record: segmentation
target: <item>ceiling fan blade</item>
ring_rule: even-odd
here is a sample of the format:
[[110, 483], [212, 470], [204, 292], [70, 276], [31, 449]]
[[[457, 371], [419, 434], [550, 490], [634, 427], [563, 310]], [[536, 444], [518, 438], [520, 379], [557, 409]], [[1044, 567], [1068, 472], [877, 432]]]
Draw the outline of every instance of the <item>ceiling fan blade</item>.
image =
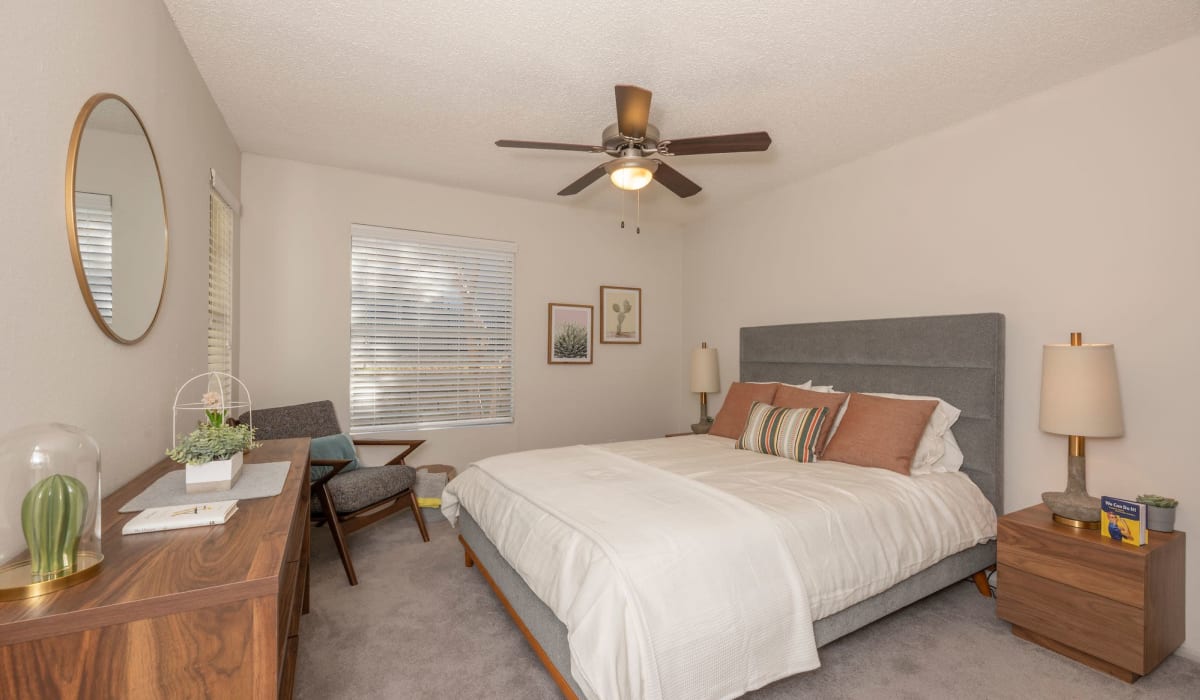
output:
[[771, 143], [771, 138], [766, 131], [680, 139], [664, 140], [658, 144], [659, 152], [665, 155], [686, 155], [762, 151], [767, 150]]
[[602, 146], [596, 146], [547, 142], [512, 140], [506, 140], [502, 139], [495, 142], [498, 147], [554, 150], [575, 151], [597, 153], [604, 153], [606, 149]]
[[594, 182], [606, 174], [605, 166], [601, 165], [591, 170], [562, 190], [558, 192], [558, 196], [565, 196], [577, 194]]
[[649, 112], [652, 95], [651, 91], [635, 86], [627, 85], [616, 85], [615, 89], [618, 120], [618, 130], [622, 135], [636, 139], [644, 137], [649, 119]]
[[681, 198], [690, 197], [700, 192], [702, 188], [673, 168], [665, 163], [658, 161], [658, 166], [654, 174], [654, 179]]

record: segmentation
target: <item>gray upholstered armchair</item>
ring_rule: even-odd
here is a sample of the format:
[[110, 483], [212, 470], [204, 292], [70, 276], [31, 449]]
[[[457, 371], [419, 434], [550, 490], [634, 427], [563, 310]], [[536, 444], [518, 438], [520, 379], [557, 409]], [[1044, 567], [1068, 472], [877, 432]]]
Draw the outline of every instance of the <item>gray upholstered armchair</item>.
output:
[[[312, 459], [310, 465], [329, 467], [329, 471], [311, 481], [312, 521], [315, 526], [328, 524], [351, 585], [357, 585], [357, 578], [345, 539], [347, 535], [404, 508], [411, 508], [424, 542], [430, 539], [413, 489], [415, 470], [403, 462], [405, 458], [422, 444], [424, 440], [379, 440], [355, 439], [353, 445], [391, 445], [406, 446], [405, 450], [381, 467], [369, 467], [342, 472], [350, 463], [349, 459], [333, 460]], [[317, 438], [341, 434], [341, 430], [331, 401], [322, 401], [253, 411], [253, 425], [258, 440], [304, 437]], [[248, 422], [249, 414], [243, 414], [238, 421]]]

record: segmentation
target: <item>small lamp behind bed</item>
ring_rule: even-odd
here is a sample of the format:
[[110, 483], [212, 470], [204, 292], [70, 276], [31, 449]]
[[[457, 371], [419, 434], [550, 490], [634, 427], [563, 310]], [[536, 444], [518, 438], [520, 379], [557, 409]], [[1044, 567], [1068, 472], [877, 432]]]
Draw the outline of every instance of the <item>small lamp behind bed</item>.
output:
[[1123, 433], [1123, 419], [1114, 348], [1111, 344], [1082, 344], [1081, 333], [1072, 333], [1070, 345], [1044, 345], [1040, 417], [1040, 430], [1069, 436], [1068, 481], [1065, 492], [1047, 492], [1042, 495], [1043, 501], [1052, 510], [1055, 522], [1079, 528], [1099, 528], [1100, 502], [1086, 492], [1085, 437], [1120, 437]]
[[691, 426], [692, 432], [698, 434], [708, 433], [712, 421], [707, 412], [707, 393], [714, 393], [720, 390], [719, 370], [717, 352], [716, 348], [709, 348], [706, 342], [702, 342], [701, 347], [692, 351], [691, 362], [690, 391], [700, 394], [700, 422]]

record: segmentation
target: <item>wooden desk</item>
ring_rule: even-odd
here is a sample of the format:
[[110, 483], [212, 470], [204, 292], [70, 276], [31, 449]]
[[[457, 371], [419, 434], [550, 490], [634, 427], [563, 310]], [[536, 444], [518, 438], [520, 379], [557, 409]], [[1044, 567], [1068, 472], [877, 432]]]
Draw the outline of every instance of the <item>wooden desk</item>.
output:
[[116, 510], [167, 471], [180, 467], [165, 459], [102, 501], [104, 567], [95, 578], [67, 589], [36, 598], [0, 604], [0, 698], [290, 698], [302, 607], [307, 609], [309, 540], [309, 439], [269, 441], [246, 455], [246, 463], [288, 461], [292, 463], [282, 493], [276, 497], [239, 501], [238, 511], [226, 525], [126, 536], [119, 531], [135, 513], [121, 514]]
[[997, 617], [1013, 623], [1012, 633], [1128, 682], [1150, 672], [1183, 642], [1185, 634], [1185, 533], [1150, 532], [1148, 546], [1136, 547], [1103, 538], [1097, 530], [1078, 529], [1054, 523], [1045, 505], [1039, 505], [1002, 516], [999, 521]]

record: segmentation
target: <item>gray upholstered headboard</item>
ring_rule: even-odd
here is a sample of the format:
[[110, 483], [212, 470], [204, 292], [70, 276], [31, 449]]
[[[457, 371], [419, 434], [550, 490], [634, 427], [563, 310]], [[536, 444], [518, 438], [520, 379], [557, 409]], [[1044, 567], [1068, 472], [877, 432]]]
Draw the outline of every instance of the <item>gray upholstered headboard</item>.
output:
[[839, 391], [885, 392], [937, 396], [962, 409], [962, 415], [952, 429], [966, 457], [963, 469], [994, 505], [998, 514], [1003, 513], [1003, 426], [1005, 339], [1004, 315], [994, 313], [799, 324], [741, 328], [740, 371], [742, 381], [778, 381], [798, 384], [810, 379], [819, 385], [832, 385]]

